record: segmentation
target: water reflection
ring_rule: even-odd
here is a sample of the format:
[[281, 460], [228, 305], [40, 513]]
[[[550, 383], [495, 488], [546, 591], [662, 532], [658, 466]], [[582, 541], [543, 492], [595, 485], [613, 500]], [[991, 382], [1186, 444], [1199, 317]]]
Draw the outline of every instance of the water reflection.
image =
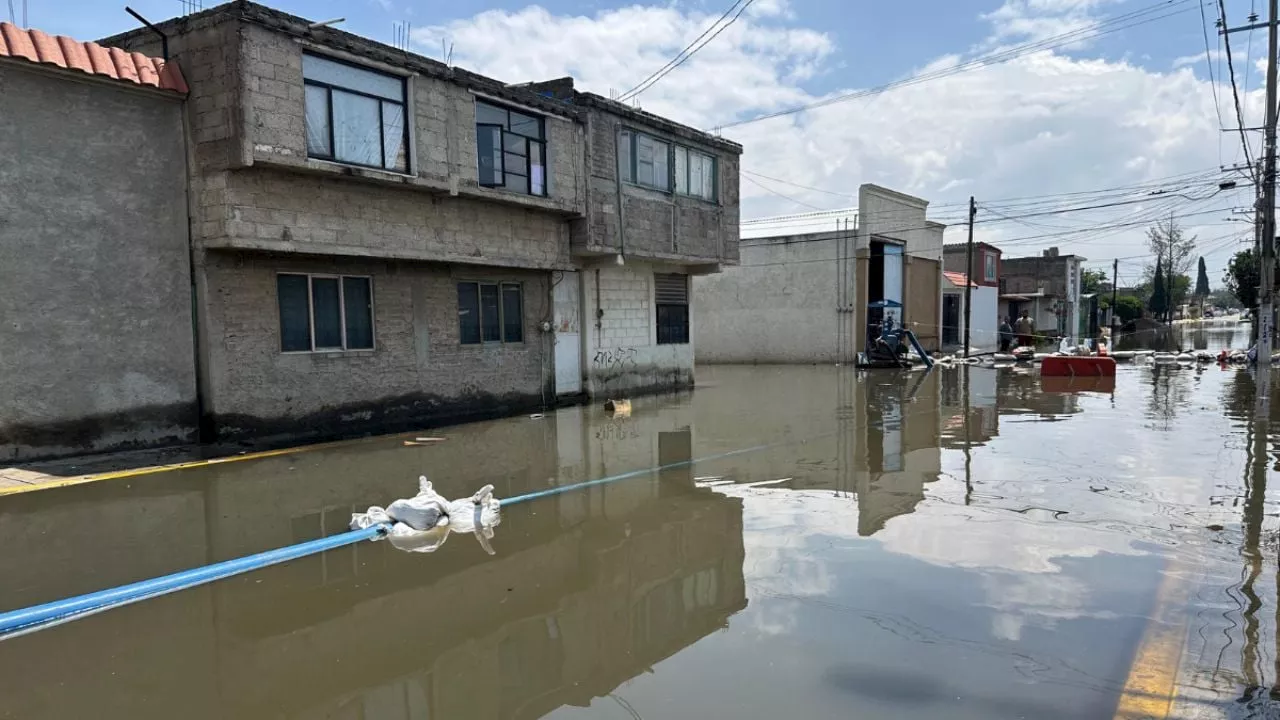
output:
[[[1272, 421], [1253, 423], [1253, 377], [1242, 369], [1124, 366], [1112, 386], [1075, 382], [1059, 387], [1028, 370], [969, 367], [900, 373], [821, 367], [701, 367], [695, 393], [635, 399], [631, 417], [613, 418], [594, 406], [444, 430], [447, 441], [418, 447], [390, 437], [296, 455], [5, 498], [0, 504], [0, 609], [32, 604], [325, 535], [343, 527], [350, 512], [412, 492], [423, 471], [447, 497], [461, 497], [490, 482], [501, 497], [661, 465], [662, 472], [511, 507], [497, 530], [492, 558], [473, 543], [449, 543], [431, 556], [401, 554], [381, 542], [350, 547], [0, 644], [0, 717], [414, 718], [703, 717], [1108, 718], [1133, 692], [1130, 673], [1153, 627], [1187, 628], [1175, 665], [1182, 700], [1248, 717], [1274, 712], [1277, 678], [1276, 503], [1266, 499], [1267, 472], [1278, 467]], [[1186, 590], [1172, 605], [1168, 587]]]
[[[495, 539], [500, 554], [491, 559], [471, 543], [448, 544], [427, 561], [378, 543], [348, 547], [0, 644], [1, 717], [253, 717], [326, 718], [538, 717], [563, 704], [584, 704], [724, 625], [745, 603], [742, 501], [695, 486], [689, 471], [672, 470], [651, 478], [591, 489], [508, 510]], [[692, 434], [679, 402], [617, 423], [579, 407], [548, 422], [491, 423], [450, 434], [446, 447], [406, 448], [396, 442], [368, 443], [340, 453], [220, 466], [191, 478], [154, 478], [124, 486], [85, 486], [71, 499], [43, 493], [15, 497], [0, 510], [0, 541], [25, 553], [5, 553], [0, 606], [9, 608], [343, 530], [352, 508], [407, 492], [413, 467], [432, 467], [437, 488], [454, 497], [482, 482], [494, 482], [508, 496], [577, 476], [606, 474], [623, 462], [645, 466], [690, 458]], [[498, 459], [492, 448], [519, 449]], [[74, 678], [75, 692], [57, 691]]]

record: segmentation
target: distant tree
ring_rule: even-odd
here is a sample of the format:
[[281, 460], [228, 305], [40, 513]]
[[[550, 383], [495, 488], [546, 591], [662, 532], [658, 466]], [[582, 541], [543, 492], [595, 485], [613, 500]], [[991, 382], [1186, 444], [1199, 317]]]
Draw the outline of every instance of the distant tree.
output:
[[1166, 274], [1171, 273], [1177, 275], [1190, 273], [1196, 240], [1196, 236], [1186, 237], [1182, 228], [1171, 218], [1168, 222], [1158, 221], [1147, 230], [1147, 244], [1151, 253], [1157, 260], [1157, 264], [1162, 264]]
[[1163, 262], [1163, 259], [1158, 259], [1154, 271], [1152, 292], [1148, 304], [1148, 308], [1154, 316], [1159, 317], [1163, 316], [1169, 307]]
[[1106, 282], [1108, 277], [1106, 271], [1085, 269], [1081, 275], [1081, 294], [1087, 294], [1096, 293], [1100, 291], [1102, 284]]
[[1123, 323], [1140, 318], [1143, 313], [1143, 302], [1137, 297], [1128, 295], [1118, 297], [1114, 311]]
[[1256, 308], [1258, 287], [1260, 283], [1259, 264], [1257, 257], [1252, 249], [1246, 249], [1235, 254], [1229, 262], [1223, 280], [1227, 290], [1234, 296], [1245, 309]]
[[1194, 295], [1203, 301], [1211, 292], [1204, 258], [1200, 256], [1198, 264], [1198, 275]]

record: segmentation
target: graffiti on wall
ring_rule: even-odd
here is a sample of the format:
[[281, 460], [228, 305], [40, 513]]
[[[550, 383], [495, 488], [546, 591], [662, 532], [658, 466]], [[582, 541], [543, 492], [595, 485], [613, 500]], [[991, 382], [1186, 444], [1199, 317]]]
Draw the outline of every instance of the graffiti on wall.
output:
[[614, 349], [599, 349], [593, 359], [593, 364], [597, 369], [615, 373], [635, 369], [637, 365], [636, 356], [638, 352], [636, 348], [618, 348]]

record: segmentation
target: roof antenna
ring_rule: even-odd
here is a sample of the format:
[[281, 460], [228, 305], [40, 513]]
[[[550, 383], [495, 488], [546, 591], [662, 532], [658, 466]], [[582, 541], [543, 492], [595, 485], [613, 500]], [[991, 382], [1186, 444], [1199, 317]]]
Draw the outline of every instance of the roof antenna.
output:
[[452, 59], [454, 48], [454, 43], [450, 42], [446, 59], [446, 65], [452, 68]]
[[167, 62], [169, 58], [168, 38], [166, 34], [131, 8], [126, 5], [125, 11], [153, 32], [160, 37], [162, 45], [162, 57]]

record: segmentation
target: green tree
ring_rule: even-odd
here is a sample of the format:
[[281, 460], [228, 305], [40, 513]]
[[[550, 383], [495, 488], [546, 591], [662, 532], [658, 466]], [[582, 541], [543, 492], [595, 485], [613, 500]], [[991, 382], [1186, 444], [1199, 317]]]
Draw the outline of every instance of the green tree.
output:
[[1116, 315], [1123, 322], [1128, 322], [1140, 318], [1143, 312], [1143, 302], [1137, 297], [1129, 295], [1117, 296], [1116, 306], [1114, 311]]
[[1260, 279], [1258, 258], [1252, 249], [1246, 249], [1235, 254], [1229, 262], [1223, 280], [1227, 290], [1234, 296], [1245, 309], [1251, 309], [1257, 306], [1257, 296]]
[[1107, 272], [1100, 270], [1096, 270], [1084, 269], [1081, 274], [1081, 294], [1087, 294], [1096, 293], [1100, 291], [1102, 284], [1107, 281]]
[[1166, 313], [1169, 303], [1163, 265], [1163, 259], [1158, 259], [1154, 271], [1152, 294], [1148, 303], [1148, 308], [1155, 317], [1161, 317]]
[[1194, 296], [1200, 297], [1201, 301], [1211, 293], [1204, 257], [1200, 257], [1198, 264], [1198, 274]]

